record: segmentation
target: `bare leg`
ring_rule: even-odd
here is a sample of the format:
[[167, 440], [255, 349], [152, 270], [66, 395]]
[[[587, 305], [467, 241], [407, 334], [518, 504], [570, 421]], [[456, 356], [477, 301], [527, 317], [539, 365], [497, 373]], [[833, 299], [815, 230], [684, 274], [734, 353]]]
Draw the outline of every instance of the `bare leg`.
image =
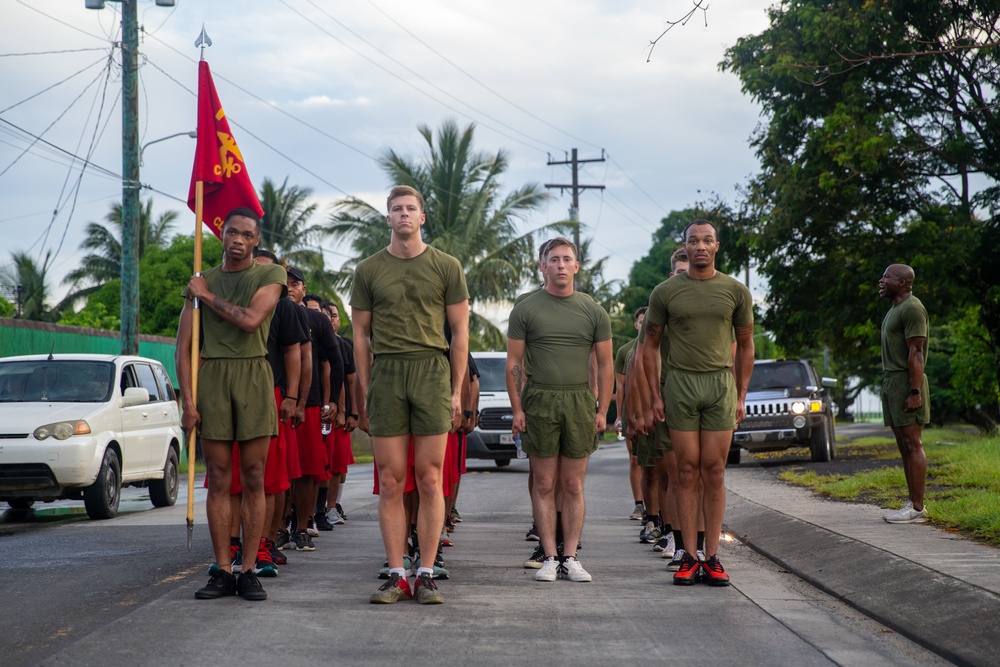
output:
[[922, 446], [922, 425], [917, 424], [898, 427], [891, 427], [902, 456], [904, 470], [910, 499], [915, 509], [919, 511], [923, 509], [925, 492], [927, 467], [926, 456]]
[[231, 502], [230, 493], [232, 477], [232, 442], [202, 439], [202, 446], [206, 461], [208, 484], [208, 494], [206, 504], [206, 511], [216, 562], [221, 570], [231, 572], [231, 560], [229, 550], [229, 535], [231, 528]]
[[698, 505], [697, 490], [701, 467], [700, 462], [701, 455], [699, 435], [699, 431], [679, 431], [671, 428], [670, 431], [675, 461], [677, 469], [676, 481], [674, 498], [677, 514], [675, 521], [679, 524], [682, 531], [684, 544], [677, 546], [693, 556], [697, 550], [697, 523]]
[[269, 435], [259, 438], [240, 442], [241, 479], [243, 488], [242, 517], [244, 540], [244, 561], [249, 564], [247, 569], [252, 572], [264, 526], [265, 504], [263, 477], [267, 453], [270, 442]]
[[388, 562], [390, 568], [403, 568], [403, 555], [406, 550], [406, 537], [408, 530], [408, 518], [404, 508], [403, 497], [408, 461], [409, 435], [387, 437], [372, 437], [372, 445], [378, 469], [380, 493], [379, 498], [379, 523]]
[[659, 495], [659, 485], [656, 471], [654, 467], [641, 466], [642, 478], [643, 497], [645, 501], [646, 512], [648, 517], [656, 516], [660, 512]]
[[576, 557], [576, 550], [581, 538], [585, 515], [584, 483], [586, 471], [590, 456], [581, 458], [559, 457], [558, 473], [562, 499], [562, 517], [564, 541], [563, 545], [565, 557]]
[[447, 444], [447, 434], [414, 436], [414, 464], [419, 502], [419, 509], [417, 513], [417, 532], [420, 545], [422, 567], [431, 567], [435, 559], [444, 522], [445, 502], [442, 476]]
[[[557, 556], [556, 533], [556, 516], [557, 512], [555, 494], [556, 479], [559, 468], [559, 457], [553, 456], [549, 457], [531, 456], [530, 462], [533, 474], [532, 493], [532, 502], [534, 510], [534, 517], [543, 549], [547, 558]], [[576, 542], [571, 545], [575, 551]]]
[[[705, 549], [706, 559], [717, 554], [720, 539], [725, 507], [725, 495], [724, 476], [726, 460], [732, 439], [732, 431], [701, 431], [701, 476], [704, 486], [704, 499], [702, 505], [704, 509]], [[685, 542], [689, 539], [685, 534]]]

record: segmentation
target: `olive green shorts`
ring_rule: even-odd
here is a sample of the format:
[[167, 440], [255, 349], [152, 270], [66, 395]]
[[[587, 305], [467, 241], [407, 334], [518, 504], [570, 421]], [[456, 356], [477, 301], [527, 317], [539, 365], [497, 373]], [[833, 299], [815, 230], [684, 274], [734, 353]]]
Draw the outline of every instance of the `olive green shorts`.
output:
[[437, 435], [447, 433], [451, 427], [451, 371], [448, 357], [438, 351], [424, 356], [398, 355], [378, 355], [373, 363], [366, 402], [370, 425], [370, 435], [377, 437], [388, 437], [402, 435]]
[[666, 419], [671, 428], [680, 431], [722, 431], [733, 430], [735, 426], [737, 395], [733, 373], [728, 369], [711, 372], [693, 372], [670, 368], [663, 388], [662, 395], [665, 405]]
[[543, 385], [529, 381], [522, 392], [522, 405], [526, 421], [526, 430], [521, 436], [522, 447], [528, 455], [542, 457], [563, 456], [569, 458], [584, 458], [590, 456], [597, 448], [597, 436], [595, 427], [596, 405], [594, 394], [587, 385]]
[[269, 438], [277, 437], [278, 427], [273, 378], [269, 362], [263, 356], [254, 358], [206, 359], [199, 368], [197, 405], [201, 418], [200, 434], [203, 439], [225, 441], [246, 441], [265, 436]]
[[905, 410], [905, 400], [910, 395], [909, 371], [889, 372], [883, 380], [882, 389], [882, 396], [883, 418], [885, 426], [905, 426], [915, 424], [927, 424], [930, 420], [929, 384], [925, 374], [921, 383], [921, 394], [922, 406], [917, 411], [911, 412]]
[[671, 451], [673, 448], [667, 423], [656, 423], [653, 433], [639, 436], [636, 446], [636, 454], [639, 466], [648, 467], [653, 467], [659, 459], [663, 457], [667, 451]]

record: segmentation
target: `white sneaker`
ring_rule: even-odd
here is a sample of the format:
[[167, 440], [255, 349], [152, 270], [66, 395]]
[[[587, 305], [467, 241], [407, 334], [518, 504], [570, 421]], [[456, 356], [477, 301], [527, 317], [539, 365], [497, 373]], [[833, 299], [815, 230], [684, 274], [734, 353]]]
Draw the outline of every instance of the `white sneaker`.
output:
[[676, 550], [675, 538], [674, 537], [673, 532], [668, 532], [666, 538], [666, 545], [661, 554], [661, 558], [673, 558]]
[[566, 557], [563, 562], [559, 567], [559, 577], [575, 582], [592, 582], [592, 576], [585, 570], [580, 562], [574, 557]]
[[306, 531], [308, 536], [314, 537], [319, 537], [319, 532], [315, 525], [315, 520], [311, 516], [308, 520], [307, 527]]
[[337, 525], [345, 523], [344, 519], [334, 510], [330, 510], [327, 514], [327, 519], [331, 525]]
[[696, 551], [696, 560], [697, 560], [702, 563], [706, 561], [706, 556], [704, 552], [704, 551], [700, 550], [700, 549]]
[[908, 502], [905, 506], [896, 512], [887, 515], [882, 518], [887, 522], [896, 524], [911, 523], [922, 523], [926, 522], [928, 518], [927, 514], [926, 507], [918, 511]]
[[548, 557], [543, 563], [541, 568], [535, 573], [534, 578], [536, 581], [549, 582], [553, 582], [556, 580], [559, 569], [559, 563], [557, 557]]
[[683, 548], [677, 548], [671, 560], [666, 567], [667, 571], [671, 571], [675, 572], [679, 570], [682, 561], [686, 553]]

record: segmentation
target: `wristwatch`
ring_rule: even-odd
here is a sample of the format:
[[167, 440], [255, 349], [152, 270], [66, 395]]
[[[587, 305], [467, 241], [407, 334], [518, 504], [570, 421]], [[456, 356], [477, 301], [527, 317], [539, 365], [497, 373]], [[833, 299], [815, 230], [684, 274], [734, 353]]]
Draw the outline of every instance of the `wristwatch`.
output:
[[359, 415], [355, 413], [352, 413], [347, 416], [350, 418], [359, 419]]
[[920, 395], [920, 393], [921, 393], [919, 388], [911, 388], [910, 390], [910, 394], [913, 395]]
[[463, 413], [466, 418], [470, 418], [473, 417], [473, 411], [469, 410], [465, 410]]

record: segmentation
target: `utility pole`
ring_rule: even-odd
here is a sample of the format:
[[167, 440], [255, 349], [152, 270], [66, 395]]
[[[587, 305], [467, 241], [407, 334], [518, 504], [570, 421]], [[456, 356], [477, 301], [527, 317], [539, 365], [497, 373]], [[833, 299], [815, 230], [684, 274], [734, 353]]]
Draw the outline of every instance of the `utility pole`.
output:
[[137, 0], [121, 0], [122, 18], [122, 210], [121, 286], [120, 309], [120, 332], [121, 354], [138, 355], [139, 303], [139, 279], [138, 272], [139, 250], [139, 197], [140, 179], [139, 160], [137, 63], [138, 41]]
[[572, 184], [545, 184], [545, 188], [559, 188], [561, 192], [567, 189], [571, 191], [572, 201], [569, 213], [570, 220], [576, 223], [573, 234], [578, 253], [580, 248], [579, 217], [579, 191], [587, 189], [604, 189], [605, 185], [579, 185], [579, 165], [584, 163], [605, 161], [605, 153], [602, 148], [601, 158], [578, 159], [578, 149], [572, 148], [571, 157], [562, 161], [555, 161], [549, 156], [547, 165], [571, 165], [572, 175]]

